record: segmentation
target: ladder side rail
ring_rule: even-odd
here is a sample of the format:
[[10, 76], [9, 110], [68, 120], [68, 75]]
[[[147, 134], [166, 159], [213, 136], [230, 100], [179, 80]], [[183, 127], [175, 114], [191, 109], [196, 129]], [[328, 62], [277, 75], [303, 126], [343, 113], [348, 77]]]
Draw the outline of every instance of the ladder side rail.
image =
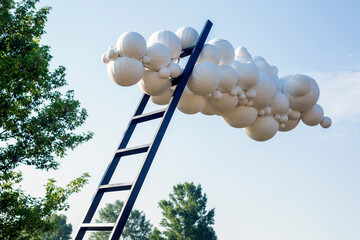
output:
[[[120, 160], [121, 156], [117, 156], [116, 150], [113, 158], [109, 163], [107, 168], [93, 197], [89, 208], [86, 214], [85, 214], [83, 222], [80, 225], [78, 229], [77, 234], [75, 238], [77, 240], [82, 240], [87, 230], [81, 226], [84, 223], [90, 223], [103, 196], [104, 192], [99, 190], [101, 185], [106, 185], [109, 183], [112, 176]], [[133, 116], [134, 117], [142, 114], [148, 102], [150, 95], [144, 94], [138, 105], [138, 106], [131, 119], [129, 123], [127, 128], [124, 133], [121, 141], [117, 150], [121, 149], [126, 147], [135, 129], [136, 124], [132, 123]]]
[[209, 19], [205, 24], [189, 59], [187, 63], [178, 85], [175, 90], [164, 116], [162, 120], [141, 168], [136, 179], [134, 184], [131, 189], [123, 208], [118, 218], [114, 228], [111, 234], [109, 239], [114, 240], [118, 240], [120, 237], [141, 188], [154, 158], [168, 126], [171, 119], [182, 94], [190, 76], [197, 60], [204, 45], [211, 28], [213, 24]]

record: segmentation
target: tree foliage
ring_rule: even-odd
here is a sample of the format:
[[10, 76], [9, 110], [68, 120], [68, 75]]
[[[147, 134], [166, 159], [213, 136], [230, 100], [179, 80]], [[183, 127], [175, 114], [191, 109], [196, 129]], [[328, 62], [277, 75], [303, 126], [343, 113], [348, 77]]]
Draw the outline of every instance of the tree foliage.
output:
[[[152, 230], [152, 226], [146, 218], [145, 214], [141, 211], [135, 209], [131, 212], [120, 239], [129, 240], [147, 240]], [[95, 222], [108, 223], [115, 223], [119, 215], [124, 204], [124, 202], [118, 200], [113, 203], [109, 203], [103, 208], [99, 210], [99, 219]], [[110, 237], [110, 232], [95, 232], [97, 233], [92, 233], [90, 239], [93, 240], [106, 240]]]
[[67, 218], [65, 215], [61, 215], [53, 214], [50, 219], [51, 222], [54, 223], [54, 229], [45, 234], [44, 234], [40, 237], [44, 240], [71, 240], [72, 226], [72, 224], [68, 223], [67, 222]]
[[201, 185], [196, 186], [192, 183], [185, 182], [184, 184], [179, 184], [173, 187], [173, 193], [169, 194], [169, 200], [160, 200], [159, 205], [162, 210], [163, 218], [160, 225], [166, 229], [162, 233], [156, 228], [149, 239], [153, 240], [160, 240], [164, 239], [171, 240], [215, 240], [217, 237], [213, 228], [214, 223], [215, 209], [206, 210], [207, 200], [207, 196], [202, 191]]
[[52, 57], [49, 51], [50, 47], [39, 43], [41, 36], [45, 33], [44, 28], [51, 7], [36, 8], [36, 3], [40, 0], [24, 0], [20, 1], [8, 0], [0, 0], [0, 239], [38, 239], [41, 234], [51, 229], [50, 216], [57, 211], [67, 209], [66, 201], [69, 195], [79, 191], [87, 181], [88, 175], [86, 174], [72, 181], [64, 188], [55, 186], [55, 180], [50, 179], [46, 186], [46, 193], [44, 197], [36, 198], [24, 193], [19, 184], [22, 180], [22, 173], [16, 169], [20, 164], [30, 165], [43, 170], [56, 169], [59, 164], [57, 159], [65, 156], [67, 150], [73, 149], [80, 144], [91, 139], [93, 133], [75, 133], [74, 130], [83, 124], [87, 116], [86, 110], [80, 107], [80, 102], [74, 98], [74, 93], [71, 89], [66, 92], [61, 88], [66, 85], [65, 74], [65, 68], [61, 66], [54, 70], [50, 71], [50, 61]]

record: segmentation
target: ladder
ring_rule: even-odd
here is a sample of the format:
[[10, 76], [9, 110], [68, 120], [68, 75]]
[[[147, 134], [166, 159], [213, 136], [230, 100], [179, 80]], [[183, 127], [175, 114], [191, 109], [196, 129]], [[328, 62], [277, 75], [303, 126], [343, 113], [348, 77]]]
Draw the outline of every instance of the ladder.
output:
[[[121, 141], [119, 146], [115, 152], [113, 158], [110, 162], [98, 187], [87, 212], [76, 234], [75, 240], [81, 240], [87, 231], [111, 231], [110, 240], [118, 240], [121, 235], [143, 183], [165, 133], [178, 103], [189, 78], [212, 26], [212, 22], [207, 20], [198, 39], [196, 44], [192, 47], [183, 50], [180, 59], [190, 55], [189, 59], [181, 76], [172, 80], [172, 84], [177, 86], [169, 103], [167, 108], [162, 109], [148, 113], [143, 113], [150, 97], [149, 95], [144, 94], [133, 116], [130, 121]], [[127, 198], [121, 211], [116, 223], [90, 223], [105, 192], [124, 191], [129, 190]], [[109, 184], [111, 179], [120, 160], [124, 156], [134, 155], [141, 153], [147, 153], [138, 174], [134, 182], [127, 183]], [[151, 143], [134, 147], [127, 148], [127, 145], [134, 131], [137, 124], [153, 120], [162, 118], [158, 129]]]

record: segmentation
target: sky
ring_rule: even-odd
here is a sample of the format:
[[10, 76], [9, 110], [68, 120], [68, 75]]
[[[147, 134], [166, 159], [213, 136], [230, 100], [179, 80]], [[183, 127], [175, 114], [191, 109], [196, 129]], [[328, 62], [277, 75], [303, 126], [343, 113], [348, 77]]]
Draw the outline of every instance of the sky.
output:
[[[135, 31], [147, 38], [155, 31], [164, 29], [174, 31], [183, 26], [191, 26], [200, 32], [206, 20], [210, 19], [214, 23], [208, 39], [222, 38], [231, 42], [234, 47], [245, 46], [252, 55], [262, 55], [270, 64], [278, 66], [280, 76], [299, 73], [311, 75], [318, 83], [320, 88], [319, 103], [334, 122], [331, 128], [311, 127], [301, 124], [293, 131], [278, 134], [269, 141], [257, 142], [247, 137], [243, 130], [229, 127], [220, 117], [211, 117], [198, 114], [188, 116], [176, 110], [134, 208], [143, 210], [154, 226], [158, 226], [162, 217], [158, 202], [167, 198], [173, 186], [186, 181], [201, 185], [208, 198], [208, 209], [215, 208], [215, 230], [219, 240], [339, 240], [360, 240], [360, 164], [357, 151], [360, 145], [360, 110], [358, 103], [360, 92], [360, 34], [358, 30], [360, 1], [309, 1], [170, 1], [83, 1], [57, 1], [43, 0], [38, 6], [48, 5], [52, 6], [42, 43], [51, 46], [52, 68], [62, 65], [67, 68], [68, 89], [74, 89], [76, 97], [88, 111], [88, 121], [77, 131], [91, 131], [96, 134], [92, 140], [80, 146], [63, 158], [58, 171], [40, 172], [30, 167], [23, 167], [24, 175], [23, 188], [29, 193], [40, 196], [44, 193], [43, 186], [48, 178], [55, 178], [60, 186], [88, 171], [92, 178], [82, 192], [69, 197], [70, 209], [65, 213], [72, 224], [75, 233], [89, 205], [98, 184], [142, 95], [141, 90], [136, 86], [126, 88], [118, 86], [110, 80], [100, 56], [124, 32]], [[113, 181], [126, 181], [135, 176], [143, 156], [121, 161]], [[135, 138], [128, 146], [133, 146], [150, 142], [157, 125], [152, 123], [143, 125], [135, 131]], [[112, 193], [106, 195], [100, 207], [117, 199], [125, 199], [125, 194]]]

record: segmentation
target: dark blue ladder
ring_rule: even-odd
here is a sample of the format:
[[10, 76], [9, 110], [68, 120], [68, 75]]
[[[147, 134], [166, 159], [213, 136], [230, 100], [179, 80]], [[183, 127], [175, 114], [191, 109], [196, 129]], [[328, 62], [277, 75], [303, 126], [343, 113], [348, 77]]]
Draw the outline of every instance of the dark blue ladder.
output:
[[[173, 85], [177, 85], [173, 95], [167, 107], [163, 109], [148, 113], [142, 114], [151, 96], [144, 94], [133, 116], [130, 121], [119, 146], [115, 153], [113, 158], [108, 167], [97, 189], [90, 206], [76, 234], [75, 240], [83, 239], [86, 231], [112, 231], [109, 239], [114, 240], [118, 240], [120, 237], [147, 174], [161, 142], [175, 110], [181, 96], [209, 33], [213, 23], [208, 19], [204, 26], [195, 46], [185, 49], [179, 57], [182, 58], [191, 55], [181, 76], [173, 80]], [[123, 191], [124, 190], [129, 190], [128, 196], [121, 211], [116, 223], [90, 223], [105, 192]], [[109, 184], [109, 183], [120, 160], [124, 156], [138, 154], [140, 153], [146, 153], [146, 157], [134, 182], [127, 183]], [[162, 118], [160, 125], [153, 139], [152, 143], [134, 147], [126, 148], [129, 141], [134, 131], [137, 124], [152, 120]]]

